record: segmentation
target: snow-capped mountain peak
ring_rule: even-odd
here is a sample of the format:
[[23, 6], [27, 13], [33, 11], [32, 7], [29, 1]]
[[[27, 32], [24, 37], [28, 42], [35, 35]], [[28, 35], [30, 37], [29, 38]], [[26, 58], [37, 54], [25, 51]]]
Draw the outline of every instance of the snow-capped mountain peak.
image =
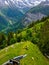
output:
[[41, 2], [37, 0], [33, 1], [35, 0], [3, 0], [5, 1], [1, 0], [0, 1], [0, 6], [3, 5], [1, 6], [7, 5], [8, 7], [11, 3], [13, 6], [13, 4], [20, 8], [25, 7], [32, 7], [37, 5]]
[[42, 6], [49, 6], [49, 0], [44, 0], [46, 1], [43, 1], [39, 4]]
[[24, 9], [25, 11], [27, 7], [28, 11], [29, 9], [40, 4], [41, 3], [45, 2], [44, 1], [48, 3], [49, 3], [48, 0], [0, 0], [0, 7], [1, 5], [0, 9], [1, 8], [6, 6], [12, 8], [16, 8], [20, 10], [20, 11], [24, 13]]

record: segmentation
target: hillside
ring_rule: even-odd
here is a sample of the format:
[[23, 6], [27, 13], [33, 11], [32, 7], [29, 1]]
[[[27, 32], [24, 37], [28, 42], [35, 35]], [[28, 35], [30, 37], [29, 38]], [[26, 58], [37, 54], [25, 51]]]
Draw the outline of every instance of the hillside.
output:
[[[26, 56], [24, 59], [22, 59], [20, 63], [22, 63], [19, 65], [49, 65], [49, 61], [44, 57], [37, 46], [32, 43], [28, 41], [24, 42], [17, 43], [6, 48], [0, 51], [0, 65], [1, 65], [5, 62], [8, 61], [8, 60], [20, 55], [27, 54], [27, 58]], [[27, 46], [27, 50], [26, 48]]]
[[[42, 19], [41, 21], [36, 21], [39, 23], [33, 24], [34, 23], [30, 24], [30, 26], [29, 25], [28, 29], [25, 30], [18, 34], [18, 38], [20, 42], [21, 41], [28, 40], [29, 42], [29, 40], [35, 44], [37, 44], [44, 55], [47, 54], [49, 57], [49, 18], [45, 20], [44, 19], [42, 23]], [[29, 28], [29, 27], [30, 27], [30, 28]]]
[[[24, 58], [21, 62], [22, 64], [20, 65], [24, 65], [27, 64], [25, 65], [29, 64], [30, 65], [31, 62], [31, 65], [33, 64], [36, 65], [41, 65], [39, 64], [44, 65], [49, 65], [49, 59], [46, 58], [49, 58], [49, 16], [45, 18], [40, 19], [42, 20], [37, 20], [36, 22], [32, 23], [27, 27], [24, 29], [20, 30], [15, 33], [11, 32], [7, 33], [9, 34], [7, 35], [3, 33], [0, 33], [0, 51], [1, 49], [0, 54], [0, 61], [1, 59], [0, 64], [1, 64], [12, 58], [15, 58], [13, 57], [21, 55], [26, 54], [30, 56], [26, 57], [26, 59]], [[33, 56], [33, 60], [29, 60], [32, 58]], [[25, 49], [24, 51], [24, 47], [25, 45]], [[15, 46], [12, 45], [13, 43], [14, 45]], [[24, 42], [27, 41], [29, 42]], [[27, 46], [27, 50], [26, 48]], [[18, 43], [20, 44], [17, 44]], [[13, 46], [10, 46], [11, 45]], [[4, 48], [6, 49], [3, 49]], [[1, 50], [2, 49], [4, 50]], [[36, 61], [33, 61], [34, 60]]]
[[43, 52], [45, 56], [45, 52], [49, 57], [49, 46], [48, 48], [49, 44], [49, 17], [45, 17], [47, 18], [42, 18], [39, 22], [39, 20], [34, 23], [32, 23], [27, 27], [24, 29], [20, 30], [15, 33], [11, 32], [7, 33], [9, 34], [7, 35], [3, 33], [0, 33], [0, 49], [2, 49], [8, 46], [17, 42], [26, 41], [30, 41], [35, 44], [37, 44], [42, 52], [42, 54]]

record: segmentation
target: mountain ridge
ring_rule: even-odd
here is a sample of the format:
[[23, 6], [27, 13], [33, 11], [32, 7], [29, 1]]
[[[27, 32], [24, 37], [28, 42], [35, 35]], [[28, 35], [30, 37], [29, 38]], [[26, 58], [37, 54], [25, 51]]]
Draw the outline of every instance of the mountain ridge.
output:
[[[48, 4], [49, 4], [49, 1], [48, 2], [47, 1], [44, 1], [42, 2], [38, 5], [32, 8], [25, 15], [24, 19], [22, 21], [24, 24], [25, 27], [27, 24], [30, 24], [32, 20], [33, 22], [37, 20], [40, 20], [40, 19], [49, 15], [49, 5]], [[47, 5], [45, 5], [46, 3]], [[42, 5], [42, 4], [44, 4]], [[47, 3], [48, 3], [48, 4]]]

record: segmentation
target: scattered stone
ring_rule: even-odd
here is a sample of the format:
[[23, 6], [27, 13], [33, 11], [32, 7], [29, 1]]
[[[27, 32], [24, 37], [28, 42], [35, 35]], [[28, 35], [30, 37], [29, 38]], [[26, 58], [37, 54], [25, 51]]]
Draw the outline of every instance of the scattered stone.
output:
[[45, 56], [49, 59], [49, 57], [45, 52]]
[[13, 48], [14, 48], [14, 45], [10, 46]]
[[32, 57], [32, 60], [34, 60], [34, 57]]
[[28, 46], [26, 46], [25, 49], [28, 50]]
[[7, 53], [8, 49], [8, 48], [6, 48], [5, 50]]
[[1, 65], [20, 65], [20, 60], [26, 57], [28, 55], [26, 54], [24, 55], [18, 56], [14, 58], [9, 60], [3, 64]]

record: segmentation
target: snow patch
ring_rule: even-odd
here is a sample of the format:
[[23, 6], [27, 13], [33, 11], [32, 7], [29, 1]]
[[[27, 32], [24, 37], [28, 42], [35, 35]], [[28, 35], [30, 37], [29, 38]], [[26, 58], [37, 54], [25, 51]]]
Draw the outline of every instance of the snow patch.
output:
[[6, 3], [4, 4], [9, 5], [7, 1], [4, 2]]

